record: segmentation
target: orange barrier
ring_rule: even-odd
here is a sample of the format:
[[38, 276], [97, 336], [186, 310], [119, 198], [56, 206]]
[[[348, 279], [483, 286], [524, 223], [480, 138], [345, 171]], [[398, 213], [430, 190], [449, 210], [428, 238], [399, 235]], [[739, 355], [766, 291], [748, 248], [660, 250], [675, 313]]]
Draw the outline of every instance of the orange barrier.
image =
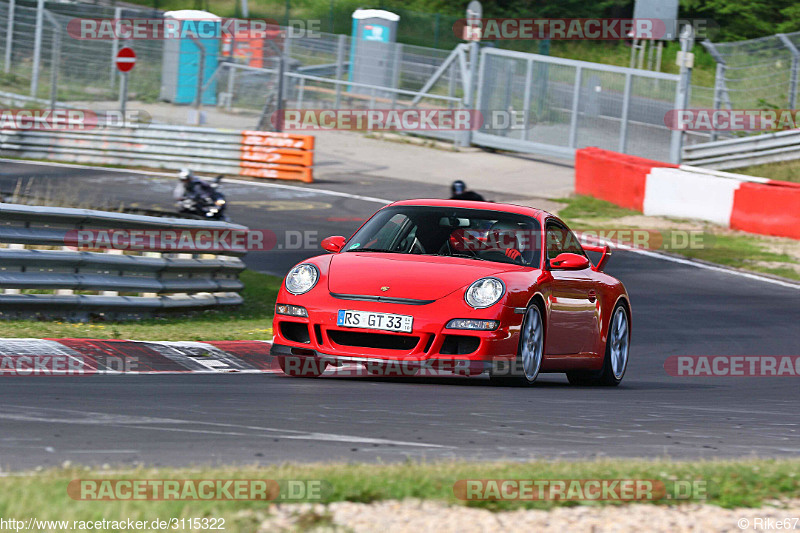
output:
[[800, 239], [800, 188], [793, 184], [773, 181], [765, 184], [757, 183], [743, 183], [734, 194], [733, 207], [730, 220], [730, 227], [748, 232]]
[[309, 183], [313, 181], [313, 159], [314, 137], [310, 135], [303, 135], [257, 131], [242, 131], [240, 166], [240, 175], [262, 178], [297, 180]]
[[646, 177], [653, 167], [661, 167], [678, 168], [678, 165], [669, 164], [592, 147], [576, 150], [575, 171], [575, 193], [582, 195], [587, 195], [604, 200], [626, 208], [643, 211], [646, 182]]

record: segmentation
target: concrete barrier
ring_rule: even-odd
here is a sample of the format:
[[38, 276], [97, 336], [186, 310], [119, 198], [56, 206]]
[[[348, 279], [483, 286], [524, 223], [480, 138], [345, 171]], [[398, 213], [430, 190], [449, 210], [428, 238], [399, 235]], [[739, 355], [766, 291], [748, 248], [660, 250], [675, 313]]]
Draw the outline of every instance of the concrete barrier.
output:
[[688, 166], [678, 166], [591, 147], [576, 152], [575, 181], [575, 193], [596, 197], [626, 208], [637, 210], [647, 215], [704, 220], [735, 229], [761, 234], [800, 239], [800, 184], [766, 179]]

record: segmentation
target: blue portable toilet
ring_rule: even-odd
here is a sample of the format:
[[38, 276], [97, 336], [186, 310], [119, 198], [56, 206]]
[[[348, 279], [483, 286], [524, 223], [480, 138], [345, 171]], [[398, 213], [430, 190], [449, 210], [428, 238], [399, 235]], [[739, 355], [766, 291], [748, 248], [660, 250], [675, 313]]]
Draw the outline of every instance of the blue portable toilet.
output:
[[[382, 10], [374, 9], [357, 9], [352, 15], [352, 33], [350, 57], [349, 80], [354, 82], [386, 87], [393, 87], [394, 83], [393, 77], [395, 68], [396, 35], [399, 18], [397, 14]], [[391, 93], [384, 91], [378, 91], [356, 86], [351, 86], [349, 92], [354, 93], [378, 95], [390, 97]]]
[[[160, 99], [177, 104], [192, 104], [195, 100], [201, 51], [198, 46], [187, 34], [195, 35], [205, 49], [205, 59], [203, 71], [203, 84], [207, 83], [218, 67], [221, 29], [221, 18], [209, 12], [195, 10], [168, 11], [164, 15], [166, 25], [171, 21], [178, 21], [170, 28], [179, 30], [177, 38], [165, 38], [163, 51], [162, 72]], [[205, 105], [216, 105], [216, 80], [204, 90], [201, 101]]]

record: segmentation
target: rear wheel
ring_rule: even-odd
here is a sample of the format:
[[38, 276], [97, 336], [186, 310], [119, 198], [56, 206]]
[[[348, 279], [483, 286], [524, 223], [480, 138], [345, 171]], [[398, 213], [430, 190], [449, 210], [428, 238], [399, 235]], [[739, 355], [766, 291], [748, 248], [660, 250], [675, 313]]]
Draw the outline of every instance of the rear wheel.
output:
[[496, 384], [506, 386], [524, 386], [533, 384], [538, 376], [543, 359], [544, 337], [544, 327], [540, 308], [536, 304], [532, 304], [526, 311], [521, 330], [517, 356], [511, 367], [507, 366], [502, 367], [493, 365], [490, 371], [490, 380]]
[[327, 363], [313, 358], [283, 357], [279, 357], [278, 361], [280, 368], [286, 375], [294, 377], [318, 377], [322, 375], [327, 367]]
[[627, 366], [629, 353], [630, 335], [629, 318], [624, 304], [619, 303], [615, 308], [609, 327], [603, 366], [598, 372], [568, 372], [567, 377], [570, 384], [582, 386], [617, 386], [623, 379]]

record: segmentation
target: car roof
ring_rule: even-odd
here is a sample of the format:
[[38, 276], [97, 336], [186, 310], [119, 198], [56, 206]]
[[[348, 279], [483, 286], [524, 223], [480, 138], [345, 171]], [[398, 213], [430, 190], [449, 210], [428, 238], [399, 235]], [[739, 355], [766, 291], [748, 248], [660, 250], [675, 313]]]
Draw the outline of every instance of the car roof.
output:
[[410, 199], [395, 202], [389, 205], [394, 206], [400, 206], [404, 205], [415, 206], [448, 207], [455, 207], [493, 211], [500, 211], [528, 216], [538, 219], [551, 214], [547, 212], [539, 209], [530, 207], [504, 203], [459, 200], [433, 199]]

